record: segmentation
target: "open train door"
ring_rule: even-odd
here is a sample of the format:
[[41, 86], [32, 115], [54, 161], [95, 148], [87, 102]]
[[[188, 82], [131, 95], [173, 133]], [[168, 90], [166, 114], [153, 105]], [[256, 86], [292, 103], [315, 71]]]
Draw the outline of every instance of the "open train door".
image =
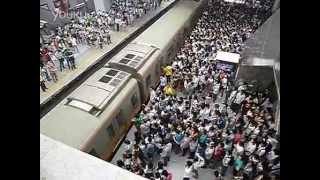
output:
[[225, 70], [223, 71], [231, 72], [232, 75], [233, 73], [233, 80], [235, 80], [237, 76], [238, 72], [238, 67], [240, 59], [240, 54], [235, 53], [231, 53], [220, 51], [218, 51], [216, 56], [215, 58], [216, 64], [216, 68], [220, 70]]

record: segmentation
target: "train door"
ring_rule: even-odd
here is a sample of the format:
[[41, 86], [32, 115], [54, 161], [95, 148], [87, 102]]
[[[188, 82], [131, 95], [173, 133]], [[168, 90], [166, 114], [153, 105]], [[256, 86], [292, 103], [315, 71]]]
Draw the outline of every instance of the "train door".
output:
[[152, 78], [150, 73], [146, 78], [145, 82], [146, 86], [146, 90], [148, 91], [149, 94], [149, 90], [152, 86]]
[[160, 81], [161, 69], [160, 63], [162, 62], [157, 62], [156, 66], [155, 70], [156, 68], [156, 75], [157, 81], [155, 87], [155, 89], [158, 85]]
[[130, 101], [132, 109], [131, 107], [131, 111], [129, 119], [133, 118], [139, 111], [141, 106], [141, 103], [139, 101], [138, 91], [136, 91], [136, 93], [135, 91], [131, 97], [131, 101]]
[[[104, 130], [106, 130], [108, 137], [109, 135], [110, 143], [109, 141], [106, 156], [105, 158], [107, 159], [111, 156], [113, 152], [116, 147], [118, 140], [119, 137], [116, 134], [116, 130], [113, 125], [113, 123], [112, 123]], [[113, 120], [113, 121], [114, 122], [116, 119]]]

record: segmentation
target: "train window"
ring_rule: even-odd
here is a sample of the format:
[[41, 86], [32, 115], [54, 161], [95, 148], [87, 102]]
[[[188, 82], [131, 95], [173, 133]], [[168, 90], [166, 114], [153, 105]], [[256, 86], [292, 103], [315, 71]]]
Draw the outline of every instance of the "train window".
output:
[[146, 84], [148, 88], [151, 86], [151, 75], [149, 75], [146, 80]]
[[[175, 46], [175, 45], [174, 43], [168, 50], [167, 58], [170, 59], [174, 52]], [[175, 43], [175, 41], [173, 42]]]
[[131, 59], [136, 55], [132, 54], [127, 54], [125, 57], [126, 58]]
[[126, 59], [122, 59], [118, 62], [125, 64], [126, 64], [131, 60]]
[[113, 70], [111, 70], [107, 72], [106, 75], [113, 76], [114, 76], [120, 71]]
[[165, 63], [164, 60], [164, 57], [162, 57], [161, 56], [160, 61], [162, 67]]
[[138, 101], [138, 97], [136, 93], [131, 97], [131, 102], [133, 107], [135, 107], [136, 106]]
[[129, 66], [136, 67], [139, 63], [135, 61], [132, 61], [128, 64], [131, 65]]
[[126, 74], [121, 72], [117, 77], [118, 79], [122, 79], [126, 76], [128, 76]]
[[97, 114], [101, 111], [95, 107], [94, 107], [88, 112], [93, 115], [99, 115]]
[[121, 111], [123, 110], [120, 110], [120, 111], [116, 117], [117, 122], [118, 120], [119, 127], [123, 127], [122, 126], [124, 122], [124, 120], [121, 116]]
[[99, 158], [99, 155], [94, 148], [88, 153], [91, 155]]
[[156, 75], [159, 76], [160, 76], [160, 63], [158, 61], [156, 68]]
[[109, 137], [113, 137], [115, 132], [114, 131], [112, 124], [110, 125], [108, 125], [110, 126], [106, 129], [109, 136]]
[[144, 58], [143, 57], [139, 56], [138, 56], [133, 60], [140, 61]]
[[99, 81], [104, 83], [108, 83], [112, 78], [105, 76], [104, 76], [100, 79], [99, 80]]
[[111, 83], [108, 84], [115, 87], [121, 82], [121, 80], [115, 79], [113, 79]]

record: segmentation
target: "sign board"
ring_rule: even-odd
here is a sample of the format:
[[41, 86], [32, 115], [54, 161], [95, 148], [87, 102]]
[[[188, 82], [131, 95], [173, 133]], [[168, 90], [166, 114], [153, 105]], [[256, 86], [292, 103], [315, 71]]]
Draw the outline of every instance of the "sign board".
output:
[[231, 53], [220, 51], [218, 51], [216, 56], [215, 59], [216, 60], [223, 61], [227, 62], [234, 63], [238, 64], [240, 59], [240, 54], [235, 53]]

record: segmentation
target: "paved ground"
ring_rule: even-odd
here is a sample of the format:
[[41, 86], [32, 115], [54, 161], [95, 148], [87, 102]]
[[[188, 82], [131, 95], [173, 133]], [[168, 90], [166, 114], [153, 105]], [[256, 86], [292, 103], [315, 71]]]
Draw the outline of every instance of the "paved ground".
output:
[[[187, 156], [183, 157], [182, 155], [181, 157], [181, 153], [177, 155], [173, 152], [172, 152], [170, 160], [168, 163], [167, 170], [172, 173], [173, 173], [173, 179], [176, 180], [182, 180], [184, 175], [184, 169], [187, 158]], [[200, 168], [199, 171], [199, 178], [196, 180], [209, 180], [213, 179], [215, 169], [205, 168]], [[123, 144], [121, 144], [120, 147], [113, 158], [111, 162], [111, 163], [116, 164], [117, 159], [121, 159], [125, 148]], [[133, 126], [128, 133], [126, 137], [126, 139], [128, 139], [133, 142], [134, 137], [134, 133], [137, 129]], [[224, 180], [232, 180], [232, 169], [233, 168], [229, 167], [224, 178]], [[225, 98], [225, 93], [223, 97], [219, 96], [217, 100], [216, 99], [216, 103], [222, 103]]]
[[134, 32], [146, 22], [152, 18], [160, 12], [176, 0], [170, 0], [168, 1], [163, 1], [160, 7], [154, 11], [150, 11], [144, 16], [134, 22], [133, 25], [129, 26], [125, 29], [123, 29], [119, 32], [110, 31], [112, 43], [113, 44], [107, 45], [102, 49], [94, 47], [89, 47], [85, 45], [79, 45], [79, 50], [80, 52], [75, 55], [76, 61], [77, 69], [73, 71], [68, 70], [64, 70], [64, 72], [58, 72], [58, 82], [54, 83], [52, 81], [47, 83], [46, 84], [48, 88], [47, 92], [42, 92], [40, 88], [40, 104], [44, 102], [54, 94], [58, 92], [61, 88], [65, 86], [74, 79], [91, 65], [95, 63], [101, 56], [108, 52], [112, 49], [122, 41], [129, 36]]

